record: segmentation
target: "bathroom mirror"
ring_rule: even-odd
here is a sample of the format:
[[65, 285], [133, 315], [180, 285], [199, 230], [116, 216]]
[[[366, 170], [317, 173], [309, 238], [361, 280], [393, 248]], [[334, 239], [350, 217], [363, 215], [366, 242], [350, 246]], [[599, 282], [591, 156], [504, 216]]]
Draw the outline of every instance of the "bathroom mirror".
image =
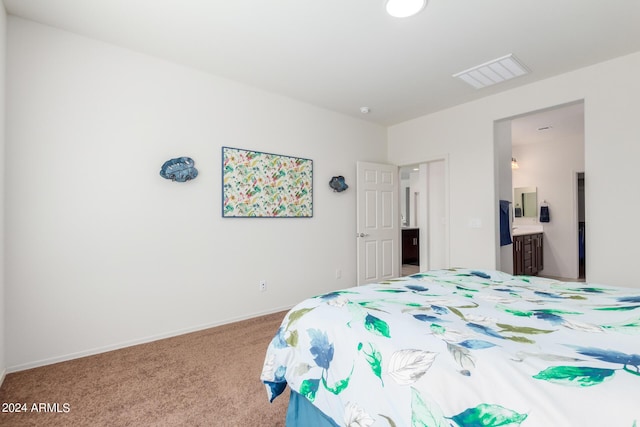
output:
[[514, 215], [516, 218], [520, 217], [535, 218], [537, 215], [537, 191], [536, 187], [519, 187], [514, 189], [514, 197], [513, 201]]

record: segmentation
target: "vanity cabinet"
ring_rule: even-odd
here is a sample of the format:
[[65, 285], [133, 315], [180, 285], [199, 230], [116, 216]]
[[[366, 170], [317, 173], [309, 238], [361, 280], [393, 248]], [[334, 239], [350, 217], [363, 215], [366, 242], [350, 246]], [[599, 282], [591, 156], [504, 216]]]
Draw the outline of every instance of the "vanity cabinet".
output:
[[402, 264], [408, 264], [419, 265], [419, 229], [415, 228], [409, 229], [402, 229]]
[[533, 233], [531, 234], [519, 235], [513, 237], [513, 275], [537, 275], [544, 267], [543, 258], [543, 233]]

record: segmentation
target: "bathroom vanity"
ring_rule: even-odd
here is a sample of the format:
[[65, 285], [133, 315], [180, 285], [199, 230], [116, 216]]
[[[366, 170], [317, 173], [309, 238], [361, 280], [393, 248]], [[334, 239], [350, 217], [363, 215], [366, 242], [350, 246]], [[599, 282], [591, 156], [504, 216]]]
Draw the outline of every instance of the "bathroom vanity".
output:
[[402, 263], [405, 264], [419, 265], [419, 228], [402, 228]]
[[543, 242], [543, 235], [542, 231], [532, 230], [521, 230], [517, 228], [513, 230], [513, 275], [537, 275], [544, 267]]

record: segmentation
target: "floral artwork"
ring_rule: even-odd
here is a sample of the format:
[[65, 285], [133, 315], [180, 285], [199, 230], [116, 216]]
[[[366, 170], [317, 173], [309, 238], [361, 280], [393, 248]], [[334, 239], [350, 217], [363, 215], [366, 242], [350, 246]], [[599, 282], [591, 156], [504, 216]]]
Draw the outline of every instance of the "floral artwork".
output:
[[313, 161], [308, 159], [226, 147], [222, 147], [222, 166], [223, 196], [222, 213], [223, 217], [312, 217], [313, 207], [312, 191], [313, 173]]

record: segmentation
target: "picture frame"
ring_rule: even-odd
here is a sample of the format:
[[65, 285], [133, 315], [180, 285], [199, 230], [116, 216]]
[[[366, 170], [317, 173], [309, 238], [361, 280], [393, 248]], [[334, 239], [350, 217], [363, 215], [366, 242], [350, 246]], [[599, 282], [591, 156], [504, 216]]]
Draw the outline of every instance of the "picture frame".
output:
[[222, 146], [222, 218], [309, 218], [313, 216], [313, 161], [310, 159], [237, 148]]

